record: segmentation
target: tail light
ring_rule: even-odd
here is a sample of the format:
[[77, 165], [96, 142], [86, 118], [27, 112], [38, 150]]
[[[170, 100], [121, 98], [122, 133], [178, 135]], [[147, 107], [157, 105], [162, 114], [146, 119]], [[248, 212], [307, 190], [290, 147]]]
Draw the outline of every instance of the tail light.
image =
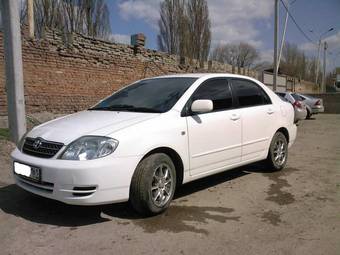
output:
[[317, 100], [314, 105], [317, 106], [321, 104], [321, 101], [319, 100]]
[[296, 101], [293, 103], [294, 107], [302, 108], [302, 103], [301, 105], [300, 101]]

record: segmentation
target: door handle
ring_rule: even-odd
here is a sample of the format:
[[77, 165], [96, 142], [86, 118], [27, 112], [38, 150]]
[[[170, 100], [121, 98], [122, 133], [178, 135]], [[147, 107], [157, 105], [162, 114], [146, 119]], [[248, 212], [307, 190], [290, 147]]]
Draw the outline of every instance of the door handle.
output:
[[240, 120], [240, 115], [238, 114], [231, 114], [230, 119], [234, 121], [238, 120], [239, 118]]
[[274, 110], [270, 108], [267, 110], [268, 115], [269, 114], [273, 114], [274, 112]]

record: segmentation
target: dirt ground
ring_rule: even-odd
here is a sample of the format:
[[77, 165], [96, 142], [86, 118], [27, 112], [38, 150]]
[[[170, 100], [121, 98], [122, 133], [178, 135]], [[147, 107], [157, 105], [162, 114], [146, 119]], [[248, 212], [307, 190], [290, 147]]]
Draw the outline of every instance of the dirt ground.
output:
[[287, 168], [280, 172], [271, 173], [259, 165], [250, 165], [197, 181], [181, 187], [169, 210], [163, 215], [144, 219], [135, 214], [126, 203], [112, 205], [89, 207], [71, 206], [32, 195], [13, 185], [9, 163], [9, 152], [13, 146], [7, 142], [0, 141], [0, 254], [328, 254], [340, 254], [340, 115], [324, 115], [303, 122], [299, 127], [297, 141], [290, 151]]

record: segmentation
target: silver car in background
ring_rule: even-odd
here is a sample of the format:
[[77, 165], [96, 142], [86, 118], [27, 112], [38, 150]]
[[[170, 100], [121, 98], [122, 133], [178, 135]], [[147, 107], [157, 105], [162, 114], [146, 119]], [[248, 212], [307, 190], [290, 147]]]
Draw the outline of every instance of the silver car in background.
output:
[[324, 108], [323, 101], [321, 98], [316, 98], [308, 95], [300, 94], [296, 93], [300, 98], [306, 105], [307, 111], [307, 118], [309, 118], [314, 114], [316, 114], [324, 112]]
[[294, 93], [290, 92], [276, 92], [277, 95], [282, 99], [289, 102], [293, 105], [294, 109], [294, 120], [296, 124], [298, 121], [306, 119], [307, 114], [307, 110], [306, 105], [300, 97]]

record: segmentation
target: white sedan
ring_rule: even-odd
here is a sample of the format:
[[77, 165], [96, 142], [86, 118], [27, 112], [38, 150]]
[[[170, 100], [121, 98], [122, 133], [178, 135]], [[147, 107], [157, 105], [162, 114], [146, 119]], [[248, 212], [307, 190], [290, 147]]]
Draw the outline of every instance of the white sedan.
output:
[[294, 111], [292, 105], [283, 101], [273, 92], [257, 80], [244, 76], [228, 74], [187, 74], [156, 77], [139, 81], [118, 91], [87, 110], [53, 120], [36, 127], [24, 136], [12, 154], [14, 177], [17, 185], [30, 192], [70, 204], [91, 205], [120, 202], [129, 200], [135, 210], [142, 214], [148, 215], [160, 213], [168, 207], [173, 197], [176, 187], [184, 183], [246, 164], [263, 160], [274, 170], [281, 170], [287, 162], [288, 149], [295, 141], [297, 128], [294, 122]]

